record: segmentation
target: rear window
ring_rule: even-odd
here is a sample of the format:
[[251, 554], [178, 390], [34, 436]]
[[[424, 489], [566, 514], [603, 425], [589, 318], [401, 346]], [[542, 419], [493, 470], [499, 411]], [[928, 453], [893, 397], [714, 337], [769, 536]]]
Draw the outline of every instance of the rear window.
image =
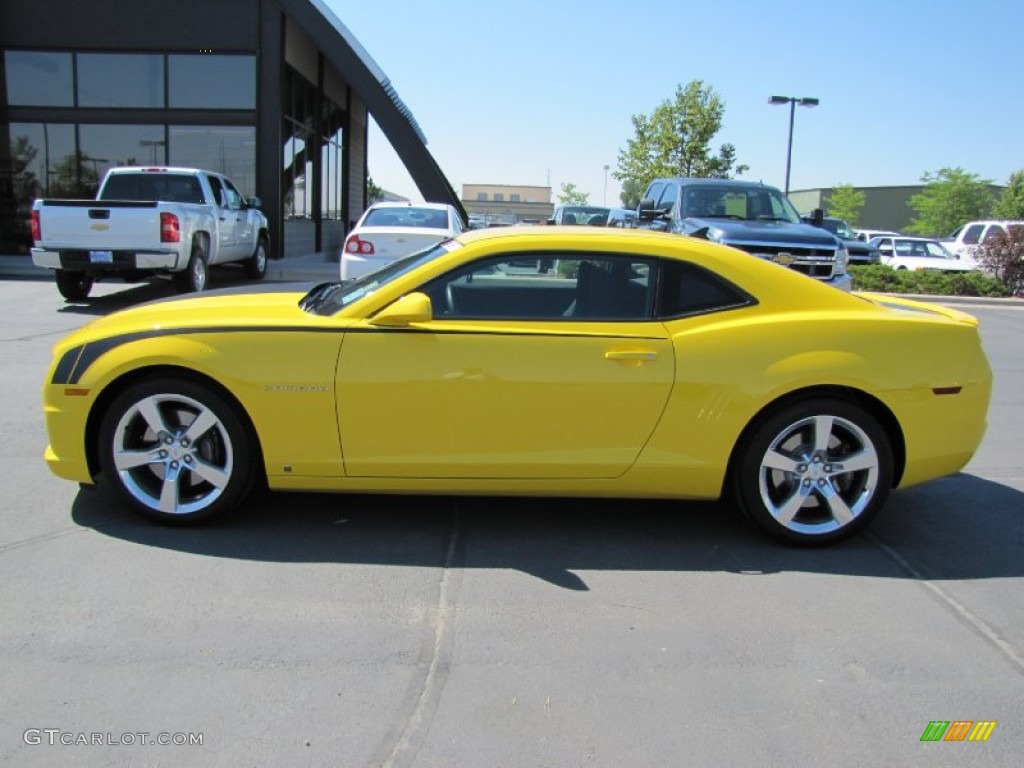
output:
[[113, 174], [106, 181], [100, 195], [99, 200], [163, 201], [165, 202], [204, 203], [202, 190], [198, 178], [193, 175], [157, 173]]
[[383, 208], [370, 211], [362, 226], [389, 227], [416, 227], [442, 229], [448, 229], [448, 217], [446, 211], [434, 209], [410, 207], [400, 207], [396, 208]]

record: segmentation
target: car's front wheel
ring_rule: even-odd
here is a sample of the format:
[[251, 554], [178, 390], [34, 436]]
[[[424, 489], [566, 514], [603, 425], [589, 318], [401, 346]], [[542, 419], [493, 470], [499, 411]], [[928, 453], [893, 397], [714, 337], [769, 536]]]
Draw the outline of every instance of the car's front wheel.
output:
[[148, 518], [162, 523], [191, 523], [226, 512], [240, 503], [252, 486], [255, 470], [253, 441], [233, 405], [210, 388], [189, 380], [172, 378], [146, 380], [131, 386], [117, 396], [106, 410], [100, 430], [99, 456], [104, 476], [126, 503]]
[[255, 280], [260, 280], [265, 277], [267, 269], [267, 250], [268, 244], [266, 238], [261, 237], [258, 241], [255, 249], [253, 253], [244, 263], [244, 269], [248, 278]]
[[893, 480], [894, 462], [890, 439], [876, 419], [863, 408], [843, 400], [822, 398], [803, 401], [780, 408], [759, 422], [748, 436], [735, 466], [733, 491], [744, 512], [767, 533], [786, 542], [809, 546], [829, 544], [843, 540], [864, 528], [877, 514], [887, 496]]

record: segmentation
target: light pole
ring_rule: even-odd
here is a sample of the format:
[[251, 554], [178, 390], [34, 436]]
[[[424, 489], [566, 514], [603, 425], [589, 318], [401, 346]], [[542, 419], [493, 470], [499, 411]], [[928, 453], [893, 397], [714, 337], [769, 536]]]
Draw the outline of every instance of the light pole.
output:
[[793, 130], [795, 111], [795, 107], [798, 103], [800, 106], [811, 107], [817, 106], [820, 103], [818, 98], [805, 97], [771, 96], [768, 103], [775, 105], [790, 104], [790, 110], [785, 183], [785, 188], [784, 192], [788, 196], [790, 181], [790, 175], [792, 151]]
[[607, 188], [608, 172], [610, 167], [607, 163], [603, 166], [604, 172], [604, 179], [603, 200], [602, 205], [607, 207]]

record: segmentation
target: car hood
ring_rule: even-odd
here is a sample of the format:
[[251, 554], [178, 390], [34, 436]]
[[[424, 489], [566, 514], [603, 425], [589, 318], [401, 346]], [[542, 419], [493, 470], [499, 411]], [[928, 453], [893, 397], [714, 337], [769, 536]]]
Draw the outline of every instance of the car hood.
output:
[[822, 229], [801, 223], [741, 220], [718, 218], [686, 218], [687, 228], [692, 231], [706, 227], [720, 234], [718, 239], [728, 241], [787, 244], [796, 241], [813, 247], [836, 248], [837, 238], [833, 235]]
[[151, 302], [125, 309], [95, 320], [79, 329], [64, 340], [64, 345], [71, 346], [113, 336], [133, 333], [195, 328], [278, 328], [291, 325], [298, 329], [324, 324], [326, 319], [303, 311], [298, 305], [302, 297], [313, 287], [313, 283], [282, 283], [251, 287], [218, 290]]

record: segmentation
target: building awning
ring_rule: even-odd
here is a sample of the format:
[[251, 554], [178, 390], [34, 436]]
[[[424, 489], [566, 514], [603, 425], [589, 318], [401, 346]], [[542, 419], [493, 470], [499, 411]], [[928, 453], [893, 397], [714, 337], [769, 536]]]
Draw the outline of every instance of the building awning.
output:
[[278, 0], [287, 17], [298, 24], [323, 55], [346, 80], [390, 142], [426, 201], [453, 205], [466, 223], [468, 217], [459, 197], [426, 147], [426, 137], [408, 108], [401, 99], [388, 78], [353, 35], [322, 0]]

